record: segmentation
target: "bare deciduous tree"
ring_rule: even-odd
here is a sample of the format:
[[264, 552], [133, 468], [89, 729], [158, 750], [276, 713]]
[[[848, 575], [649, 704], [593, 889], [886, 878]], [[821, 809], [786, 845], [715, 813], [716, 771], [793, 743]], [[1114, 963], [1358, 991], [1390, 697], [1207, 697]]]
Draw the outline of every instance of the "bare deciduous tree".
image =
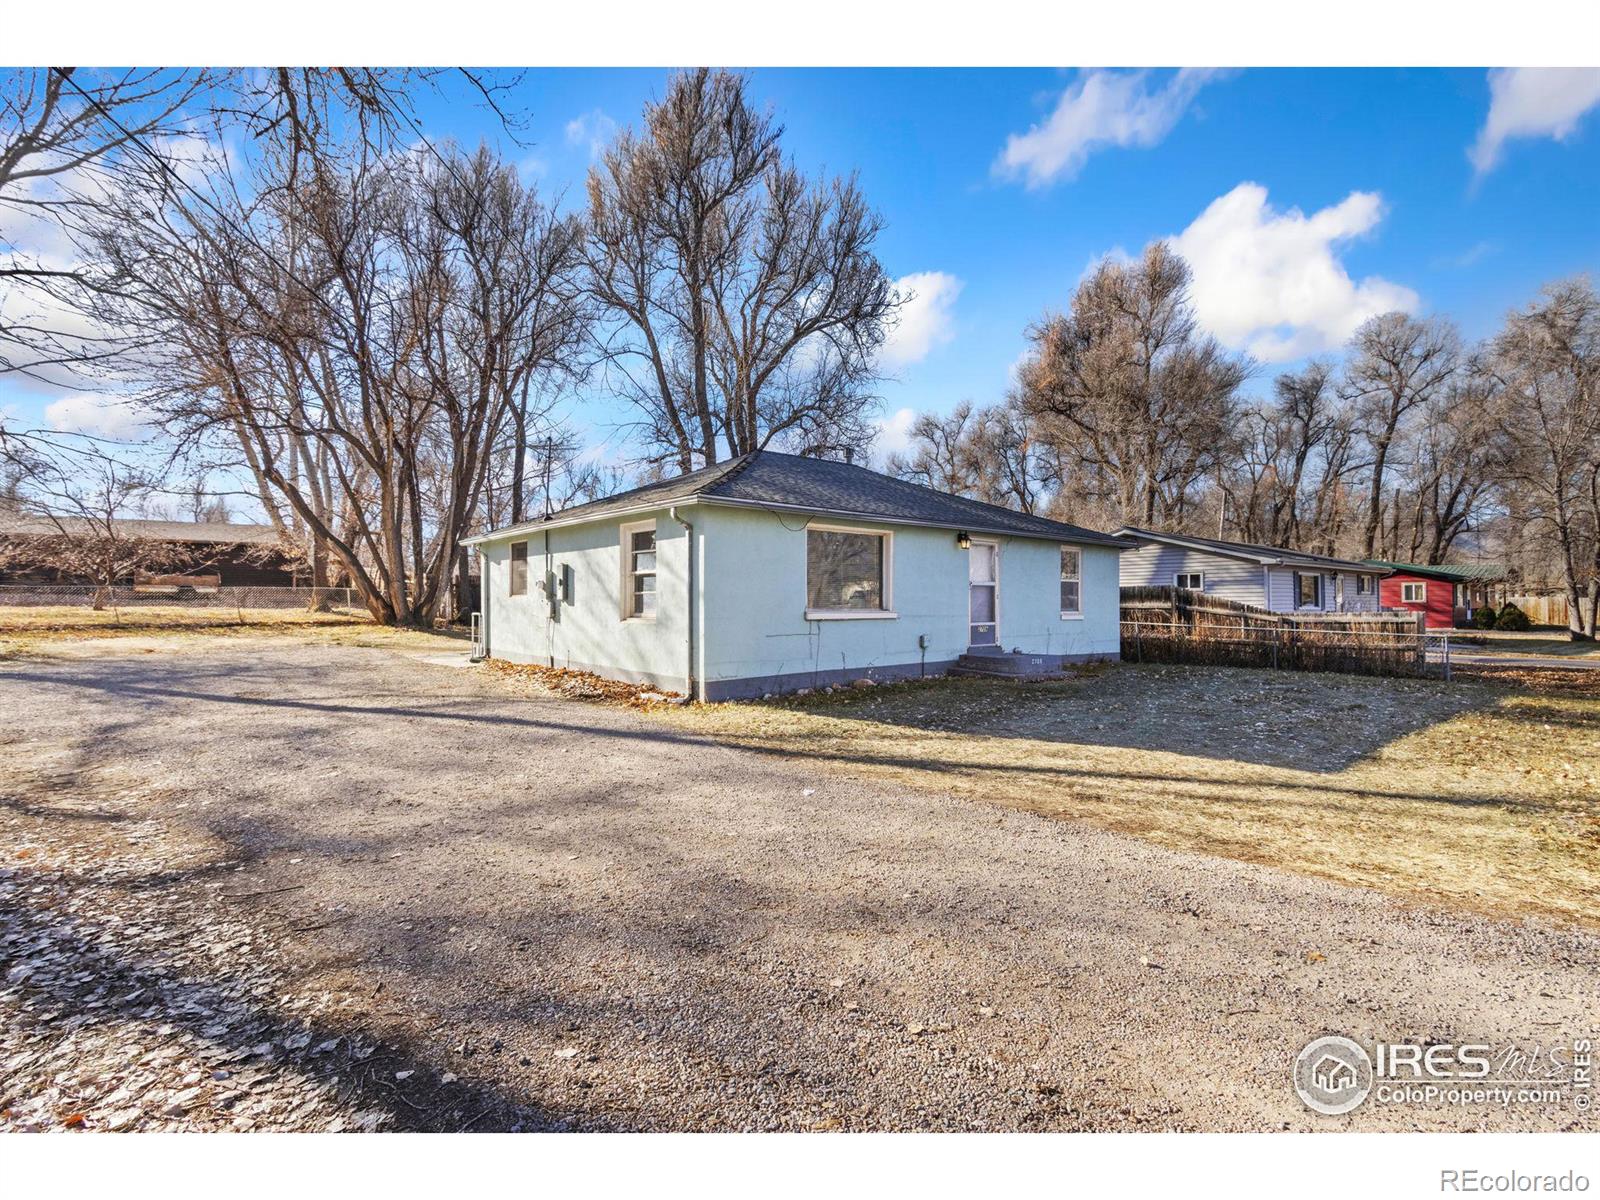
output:
[[1233, 428], [1237, 392], [1250, 373], [1250, 365], [1198, 331], [1189, 297], [1190, 269], [1165, 243], [1155, 243], [1137, 263], [1104, 262], [1078, 288], [1068, 313], [1046, 320], [1032, 331], [1034, 353], [1021, 372], [1023, 406], [1071, 469], [1070, 486], [1120, 520], [1148, 526], [1182, 519], [1197, 489], [1225, 457]]
[[883, 222], [866, 204], [853, 178], [811, 183], [779, 154], [780, 128], [748, 102], [742, 76], [700, 69], [673, 77], [662, 102], [646, 107], [644, 132], [621, 134], [589, 176], [590, 286], [605, 315], [605, 357], [616, 385], [640, 412], [640, 428], [657, 461], [671, 461], [680, 472], [764, 447], [776, 440], [804, 453], [826, 454], [863, 447], [872, 435], [866, 418], [877, 355], [899, 301], [873, 250]]
[[1444, 320], [1420, 320], [1396, 311], [1371, 318], [1353, 336], [1340, 390], [1351, 407], [1360, 431], [1371, 450], [1362, 552], [1369, 558], [1377, 554], [1379, 529], [1384, 509], [1383, 497], [1390, 455], [1410, 416], [1449, 384], [1458, 366], [1460, 347], [1454, 327]]
[[154, 171], [131, 212], [110, 211], [97, 228], [97, 245], [127, 283], [112, 296], [108, 320], [138, 325], [158, 352], [149, 361], [161, 384], [148, 396], [172, 433], [184, 439], [233, 438], [275, 524], [304, 536], [314, 562], [325, 552], [338, 562], [377, 620], [410, 624], [429, 621], [447, 594], [461, 539], [479, 511], [493, 446], [513, 426], [527, 434], [526, 407], [540, 377], [562, 368], [584, 329], [575, 274], [580, 238], [575, 222], [554, 215], [491, 154], [376, 153], [364, 142], [272, 141], [243, 185], [214, 163], [207, 200], [197, 204]]
[[1568, 602], [1573, 635], [1594, 639], [1600, 614], [1600, 385], [1600, 297], [1586, 280], [1576, 279], [1550, 285], [1537, 303], [1511, 315], [1494, 345], [1494, 366], [1506, 396], [1500, 412], [1508, 447], [1505, 477], [1513, 516], [1551, 539]]

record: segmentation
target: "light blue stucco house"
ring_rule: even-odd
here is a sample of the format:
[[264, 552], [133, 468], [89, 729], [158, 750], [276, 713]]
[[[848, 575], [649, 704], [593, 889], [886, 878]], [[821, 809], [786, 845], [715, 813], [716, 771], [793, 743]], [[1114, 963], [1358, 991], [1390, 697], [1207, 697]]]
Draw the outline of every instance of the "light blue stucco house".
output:
[[1181, 587], [1280, 613], [1379, 612], [1379, 579], [1390, 572], [1383, 567], [1288, 549], [1161, 532], [1124, 525], [1116, 534], [1133, 542], [1135, 547], [1122, 556], [1120, 563], [1121, 586]]
[[1119, 657], [1119, 554], [1128, 543], [1115, 537], [929, 489], [847, 463], [763, 451], [467, 540], [482, 556], [482, 646], [493, 658], [577, 669], [713, 701], [869, 679], [883, 681], [944, 673], [966, 655], [1020, 651], [1036, 667]]

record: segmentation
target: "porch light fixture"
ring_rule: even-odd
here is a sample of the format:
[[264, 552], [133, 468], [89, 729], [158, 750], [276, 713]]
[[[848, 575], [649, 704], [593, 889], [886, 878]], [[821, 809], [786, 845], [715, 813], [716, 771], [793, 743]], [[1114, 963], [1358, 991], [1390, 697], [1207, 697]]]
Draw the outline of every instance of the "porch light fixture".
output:
[[965, 531], [959, 531], [956, 540], [959, 548], [963, 550], [970, 549], [972, 542], [971, 535]]

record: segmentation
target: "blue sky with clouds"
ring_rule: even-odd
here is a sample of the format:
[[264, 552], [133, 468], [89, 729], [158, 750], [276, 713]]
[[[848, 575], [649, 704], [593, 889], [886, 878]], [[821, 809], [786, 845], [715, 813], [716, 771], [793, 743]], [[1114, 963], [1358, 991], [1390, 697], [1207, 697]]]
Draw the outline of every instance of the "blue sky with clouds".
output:
[[[1600, 228], [1594, 200], [1600, 176], [1600, 71], [1300, 70], [1101, 72], [961, 69], [957, 70], [757, 70], [750, 90], [786, 126], [785, 148], [807, 171], [858, 172], [866, 195], [888, 220], [879, 251], [889, 272], [917, 292], [888, 356], [894, 378], [882, 387], [889, 444], [911, 411], [945, 411], [964, 398], [987, 404], [1002, 397], [1031, 321], [1066, 303], [1087, 266], [1105, 254], [1134, 253], [1154, 238], [1172, 237], [1195, 268], [1195, 299], [1202, 322], [1226, 342], [1265, 360], [1253, 387], [1266, 388], [1275, 369], [1338, 346], [1363, 317], [1390, 308], [1453, 315], [1470, 338], [1491, 333], [1505, 309], [1528, 301], [1543, 281], [1582, 270], [1600, 275]], [[420, 111], [430, 136], [494, 141], [545, 189], [578, 204], [592, 149], [664, 88], [664, 71], [542, 70], [527, 72], [508, 102], [527, 116], [519, 147], [459, 88], [425, 98]], [[585, 397], [579, 413], [597, 433], [616, 415], [603, 397]], [[41, 410], [52, 398], [0, 386], [0, 402]]]

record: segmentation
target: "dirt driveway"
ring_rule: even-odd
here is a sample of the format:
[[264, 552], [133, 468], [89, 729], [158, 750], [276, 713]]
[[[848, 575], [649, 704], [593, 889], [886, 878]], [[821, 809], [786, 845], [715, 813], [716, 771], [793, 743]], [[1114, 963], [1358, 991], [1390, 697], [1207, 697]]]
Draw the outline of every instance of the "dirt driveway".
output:
[[1551, 1044], [1590, 1031], [1600, 990], [1600, 940], [1583, 933], [1444, 913], [1267, 868], [1162, 849], [1134, 839], [701, 740], [621, 707], [515, 695], [497, 680], [396, 649], [236, 640], [203, 651], [125, 652], [0, 664], [0, 1127], [152, 1128], [1005, 1129], [1564, 1128], [1581, 1125], [1569, 1107], [1427, 1108], [1366, 1105], [1347, 1118], [1312, 1117], [1289, 1088], [1291, 1058], [1314, 1035]]

